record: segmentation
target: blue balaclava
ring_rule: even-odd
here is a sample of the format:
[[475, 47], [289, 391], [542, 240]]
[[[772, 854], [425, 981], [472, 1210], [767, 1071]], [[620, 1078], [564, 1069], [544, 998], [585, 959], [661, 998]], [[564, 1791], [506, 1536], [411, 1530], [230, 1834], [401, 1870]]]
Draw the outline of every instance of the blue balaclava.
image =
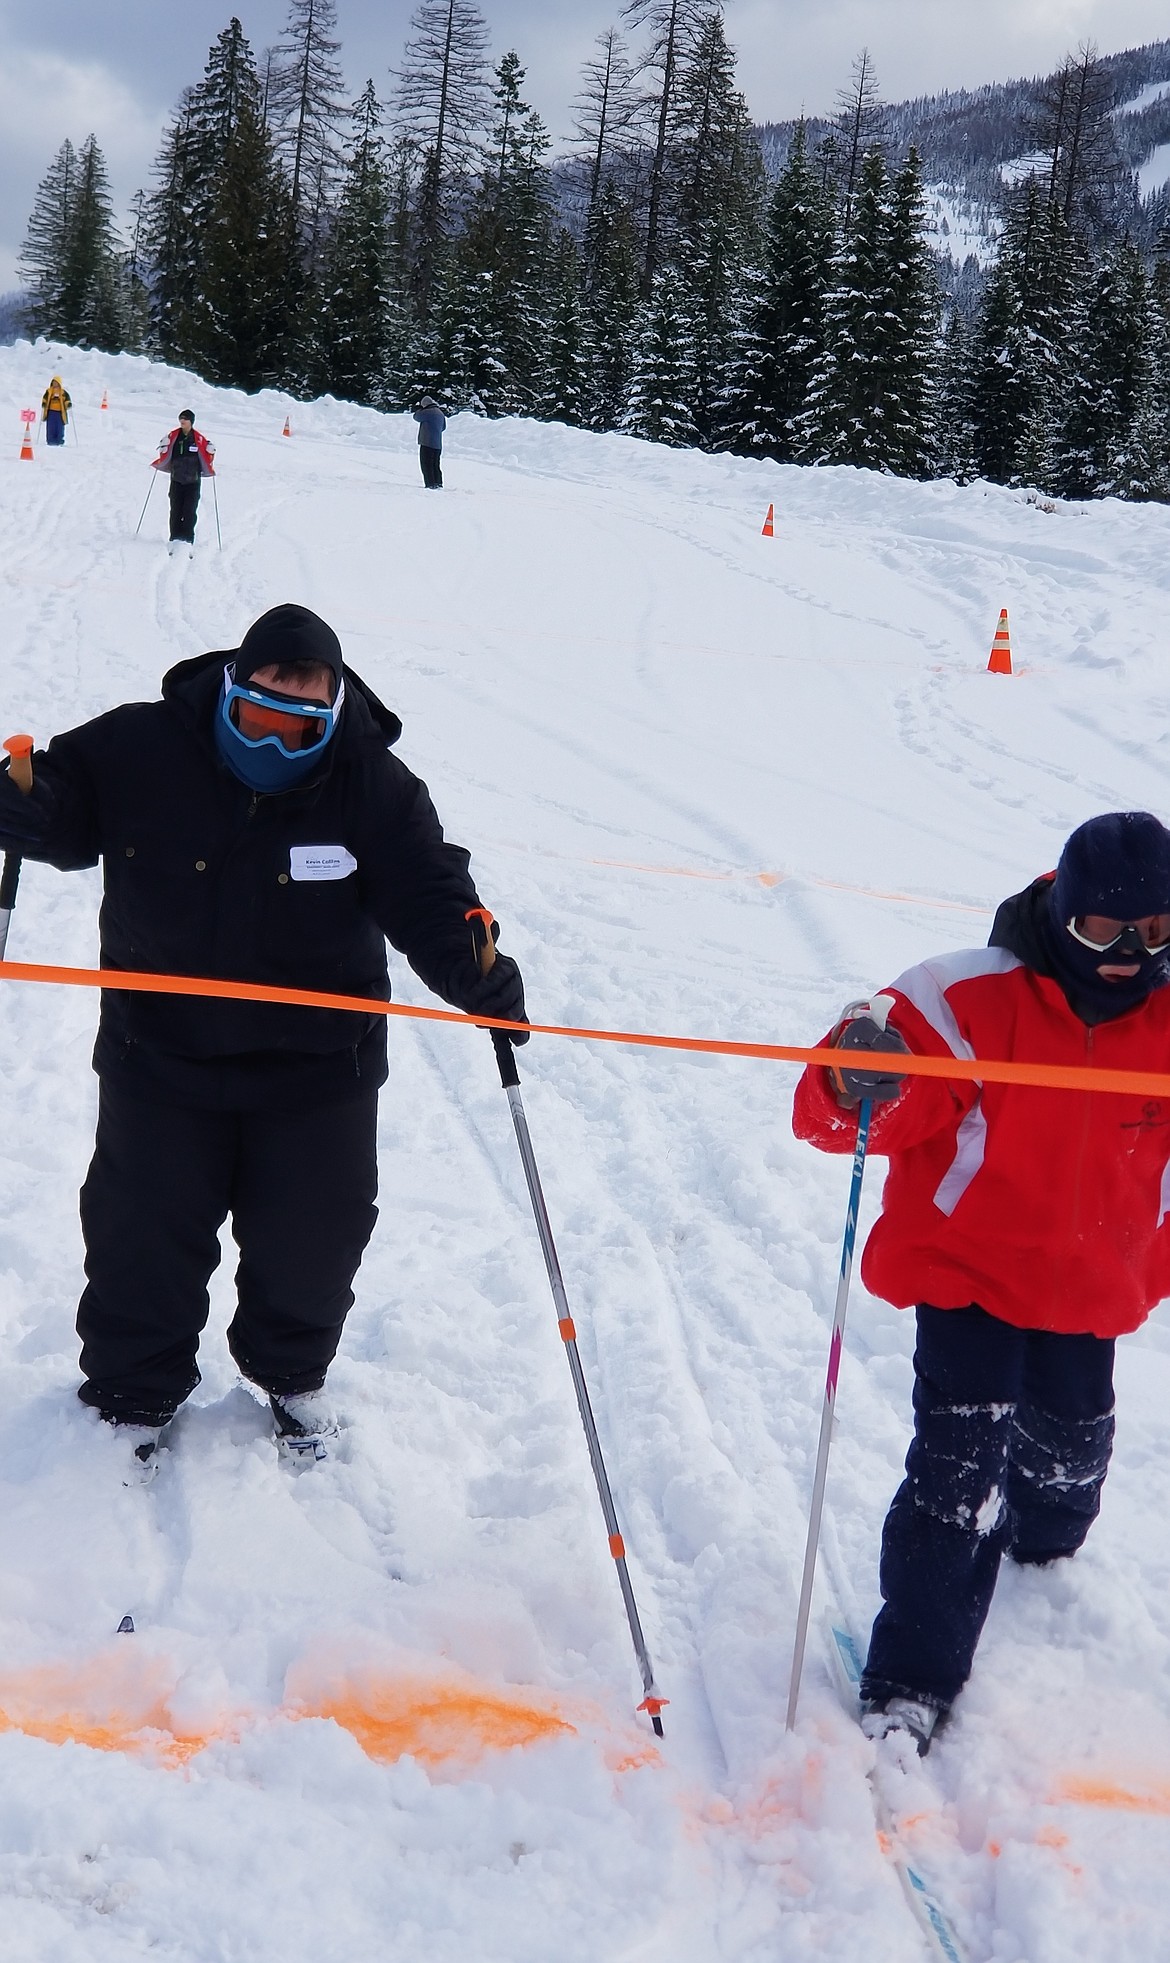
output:
[[[230, 770], [252, 790], [272, 794], [294, 789], [321, 769], [329, 744], [335, 734], [344, 699], [342, 651], [336, 633], [318, 616], [304, 607], [286, 604], [269, 610], [248, 629], [233, 662], [228, 662], [217, 705], [214, 728], [217, 751]], [[295, 755], [273, 740], [253, 744], [243, 737], [231, 718], [230, 688], [250, 688], [256, 669], [297, 660], [315, 661], [329, 668], [333, 677], [334, 700], [323, 739], [308, 750]], [[273, 706], [292, 706], [296, 699], [288, 696], [282, 703], [281, 690], [265, 685], [262, 693]]]
[[1104, 814], [1081, 825], [1067, 840], [1048, 896], [1050, 945], [1057, 973], [1075, 1011], [1090, 1021], [1108, 1020], [1141, 1003], [1152, 992], [1170, 981], [1170, 960], [1166, 952], [1120, 951], [1111, 958], [1126, 964], [1137, 960], [1139, 973], [1129, 979], [1107, 980], [1097, 972], [1112, 956], [1085, 946], [1068, 932], [1068, 920], [1096, 914], [1125, 923], [1170, 912], [1170, 833], [1154, 815], [1138, 811]]

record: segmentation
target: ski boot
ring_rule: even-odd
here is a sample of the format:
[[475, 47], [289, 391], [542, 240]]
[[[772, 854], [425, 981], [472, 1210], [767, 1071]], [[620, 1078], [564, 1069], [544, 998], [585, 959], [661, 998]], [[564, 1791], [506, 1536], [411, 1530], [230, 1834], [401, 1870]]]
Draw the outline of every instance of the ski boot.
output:
[[280, 1395], [268, 1394], [275, 1422], [277, 1447], [281, 1455], [292, 1463], [303, 1466], [321, 1462], [330, 1457], [324, 1441], [339, 1436], [339, 1425], [328, 1396], [323, 1388], [311, 1392]]
[[949, 1716], [949, 1709], [927, 1700], [895, 1695], [862, 1701], [859, 1723], [864, 1734], [875, 1741], [900, 1733], [913, 1740], [919, 1756], [926, 1756], [934, 1738]]

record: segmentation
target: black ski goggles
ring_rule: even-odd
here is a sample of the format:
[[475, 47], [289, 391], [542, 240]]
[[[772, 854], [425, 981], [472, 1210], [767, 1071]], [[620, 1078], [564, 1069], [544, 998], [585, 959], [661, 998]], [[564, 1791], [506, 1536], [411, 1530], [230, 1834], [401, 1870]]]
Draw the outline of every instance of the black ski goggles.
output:
[[1145, 917], [1144, 923], [1112, 921], [1105, 917], [1091, 916], [1099, 921], [1102, 928], [1112, 928], [1113, 932], [1106, 938], [1100, 939], [1089, 936], [1084, 930], [1085, 921], [1089, 916], [1073, 917], [1066, 924], [1067, 932], [1082, 945], [1099, 954], [1111, 953], [1130, 958], [1140, 958], [1146, 955], [1161, 953], [1170, 947], [1170, 913]]

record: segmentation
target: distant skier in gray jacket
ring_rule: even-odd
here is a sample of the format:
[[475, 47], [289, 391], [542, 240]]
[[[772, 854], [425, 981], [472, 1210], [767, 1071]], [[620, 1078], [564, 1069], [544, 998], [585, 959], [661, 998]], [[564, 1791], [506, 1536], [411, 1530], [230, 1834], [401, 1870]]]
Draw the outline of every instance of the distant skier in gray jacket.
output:
[[446, 426], [446, 419], [438, 403], [428, 395], [423, 397], [414, 415], [419, 427], [418, 437], [420, 462], [425, 489], [442, 489], [441, 454], [443, 432]]

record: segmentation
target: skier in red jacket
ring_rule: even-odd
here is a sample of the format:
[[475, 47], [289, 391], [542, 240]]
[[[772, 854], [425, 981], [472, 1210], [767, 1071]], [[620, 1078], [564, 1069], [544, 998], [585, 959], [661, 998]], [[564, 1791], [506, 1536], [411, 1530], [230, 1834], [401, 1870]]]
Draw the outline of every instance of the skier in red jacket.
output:
[[923, 1753], [968, 1677], [1004, 1553], [1021, 1565], [1042, 1565], [1077, 1552], [1097, 1514], [1113, 1441], [1113, 1339], [1138, 1327], [1170, 1290], [1170, 1099], [908, 1077], [897, 1071], [896, 1052], [1123, 1069], [1170, 1071], [1170, 832], [1149, 813], [1113, 813], [1087, 821], [1068, 839], [1057, 869], [999, 907], [989, 948], [939, 956], [910, 969], [881, 998], [849, 1008], [826, 1041], [843, 1048], [891, 1050], [890, 1070], [809, 1067], [797, 1087], [794, 1132], [827, 1152], [853, 1152], [860, 1099], [874, 1101], [871, 1149], [890, 1158], [881, 1214], [865, 1248], [861, 1275], [874, 1294], [917, 1312], [913, 1442], [883, 1531], [880, 1609], [862, 1678], [863, 1728], [872, 1736], [909, 1731]]
[[173, 555], [176, 544], [186, 543], [193, 556], [194, 535], [202, 478], [214, 476], [214, 447], [195, 427], [194, 412], [188, 409], [180, 412], [178, 425], [160, 445], [159, 454], [151, 466], [170, 476], [170, 551]]

